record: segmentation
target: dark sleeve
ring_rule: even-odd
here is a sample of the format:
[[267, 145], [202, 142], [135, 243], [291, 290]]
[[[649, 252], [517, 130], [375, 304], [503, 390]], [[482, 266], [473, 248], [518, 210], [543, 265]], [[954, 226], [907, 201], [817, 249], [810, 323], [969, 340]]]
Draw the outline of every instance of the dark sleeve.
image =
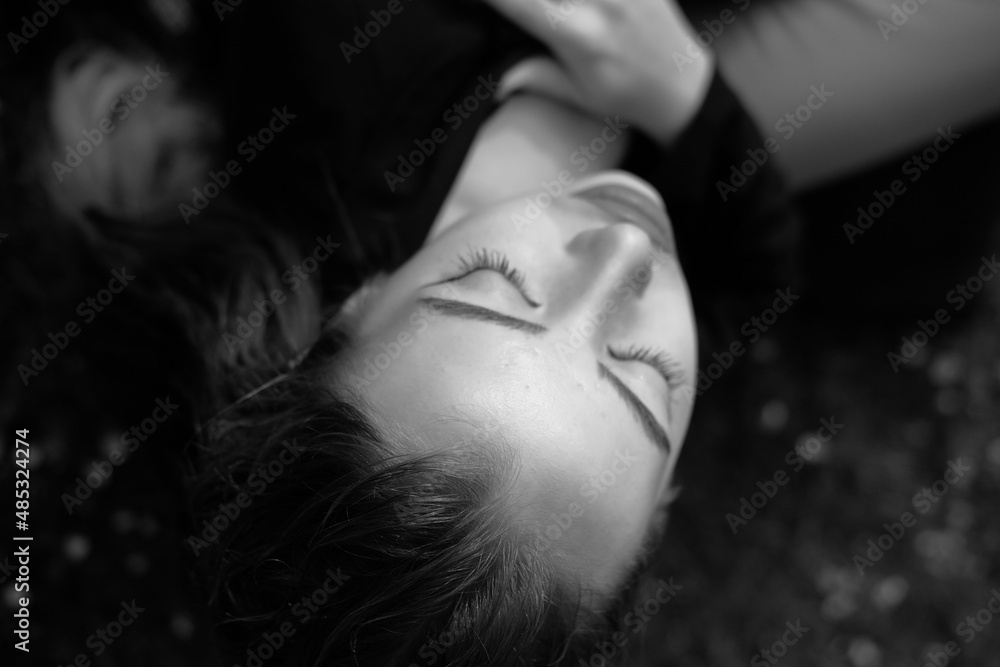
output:
[[705, 299], [733, 297], [746, 298], [791, 287], [794, 292], [798, 283], [797, 256], [798, 224], [784, 180], [771, 159], [780, 146], [776, 139], [765, 140], [717, 69], [698, 115], [671, 146], [663, 148], [646, 136], [638, 136], [626, 158], [625, 168], [650, 181], [664, 197], [674, 229], [679, 255], [697, 306]]

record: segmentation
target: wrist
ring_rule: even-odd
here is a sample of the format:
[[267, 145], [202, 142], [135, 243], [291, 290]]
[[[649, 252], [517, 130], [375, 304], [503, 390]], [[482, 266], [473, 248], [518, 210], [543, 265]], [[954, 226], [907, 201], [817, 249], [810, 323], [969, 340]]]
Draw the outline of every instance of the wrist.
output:
[[716, 62], [714, 53], [707, 49], [701, 49], [694, 57], [674, 58], [671, 67], [676, 66], [680, 71], [675, 77], [668, 90], [664, 91], [663, 100], [651, 108], [653, 115], [643, 123], [643, 129], [661, 145], [666, 146], [671, 144], [687, 127], [697, 115], [705, 100], [715, 72]]

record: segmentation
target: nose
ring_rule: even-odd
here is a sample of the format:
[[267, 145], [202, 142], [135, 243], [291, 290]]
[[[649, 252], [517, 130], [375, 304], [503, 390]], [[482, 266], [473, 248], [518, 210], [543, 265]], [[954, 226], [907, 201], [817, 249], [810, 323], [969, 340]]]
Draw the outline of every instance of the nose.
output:
[[629, 302], [637, 302], [646, 290], [653, 273], [654, 245], [646, 231], [631, 223], [617, 222], [579, 231], [569, 241], [565, 249], [574, 265], [563, 292], [563, 314], [570, 319], [603, 322], [625, 318]]

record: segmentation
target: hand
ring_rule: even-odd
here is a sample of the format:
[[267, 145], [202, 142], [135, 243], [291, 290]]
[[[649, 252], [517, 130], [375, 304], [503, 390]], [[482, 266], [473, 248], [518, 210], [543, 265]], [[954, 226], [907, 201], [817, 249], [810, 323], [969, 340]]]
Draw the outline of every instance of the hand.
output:
[[619, 114], [663, 144], [667, 144], [680, 133], [699, 109], [711, 80], [714, 64], [713, 56], [706, 48], [692, 63], [686, 48], [695, 40], [695, 32], [673, 0], [562, 0], [558, 4], [553, 0], [485, 0], [495, 9], [547, 45], [558, 60], [511, 72], [508, 85], [498, 92], [502, 96], [516, 89], [526, 89], [570, 103], [598, 116]]

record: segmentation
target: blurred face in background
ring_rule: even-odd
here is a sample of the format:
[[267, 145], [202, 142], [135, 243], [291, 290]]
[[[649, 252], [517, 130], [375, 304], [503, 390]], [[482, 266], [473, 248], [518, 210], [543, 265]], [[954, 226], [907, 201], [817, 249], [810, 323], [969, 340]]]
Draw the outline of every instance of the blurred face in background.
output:
[[52, 73], [49, 106], [51, 140], [40, 157], [41, 178], [58, 209], [74, 218], [90, 207], [114, 217], [137, 220], [177, 210], [178, 204], [191, 198], [191, 188], [203, 185], [211, 165], [211, 150], [222, 131], [218, 120], [207, 106], [181, 95], [181, 81], [165, 65], [152, 59], [142, 60], [103, 48], [80, 46], [66, 51], [57, 61]]

